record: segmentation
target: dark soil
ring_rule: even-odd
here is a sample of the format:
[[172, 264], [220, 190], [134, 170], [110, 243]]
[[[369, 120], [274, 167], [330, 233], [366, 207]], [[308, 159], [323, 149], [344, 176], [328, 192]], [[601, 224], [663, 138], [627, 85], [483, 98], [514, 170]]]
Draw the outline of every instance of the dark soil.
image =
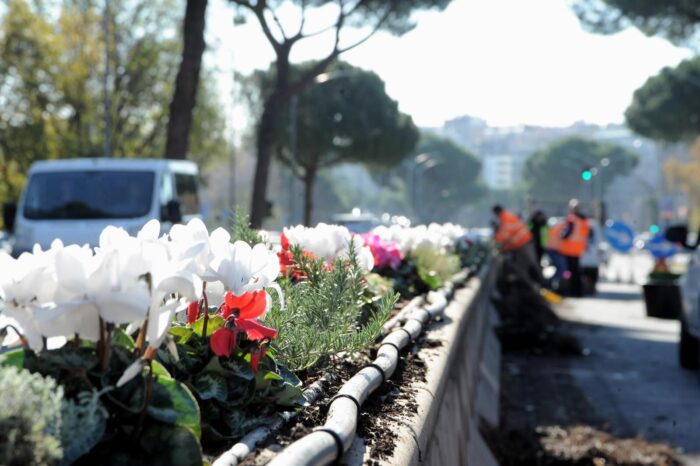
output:
[[369, 448], [371, 459], [387, 459], [392, 455], [396, 446], [397, 435], [392, 424], [398, 422], [417, 413], [418, 406], [415, 400], [416, 389], [410, 384], [414, 381], [425, 382], [426, 366], [424, 361], [414, 352], [410, 352], [399, 360], [398, 368], [391, 379], [377, 389], [363, 405], [358, 424], [357, 433]]
[[501, 344], [501, 348], [504, 353], [528, 353], [538, 355], [552, 354], [571, 355], [582, 355], [582, 349], [577, 339], [567, 332], [558, 316], [549, 306], [546, 301], [527, 284], [521, 281], [516, 275], [510, 274], [506, 267], [500, 275], [496, 285], [498, 292], [492, 301], [501, 318], [501, 323], [495, 330]]
[[537, 293], [520, 283], [510, 282], [502, 277], [499, 283], [500, 298], [494, 301], [503, 323], [496, 331], [502, 344], [501, 389], [501, 418], [499, 427], [482, 425], [482, 431], [500, 465], [583, 466], [644, 466], [648, 465], [669, 466], [681, 465], [672, 448], [666, 445], [653, 443], [637, 438], [618, 438], [608, 432], [609, 428], [604, 418], [597, 413], [592, 401], [580, 389], [568, 370], [570, 358], [584, 354], [577, 339], [568, 332], [568, 324], [560, 320]]
[[585, 425], [567, 427], [555, 426], [540, 427], [534, 430], [510, 430], [503, 432], [491, 431], [486, 435], [491, 445], [498, 445], [494, 452], [501, 466], [514, 466], [527, 465], [550, 466], [681, 466], [682, 464], [676, 457], [673, 449], [666, 445], [648, 442], [643, 439], [635, 438], [623, 439], [617, 438], [601, 430]]
[[258, 447], [252, 454], [238, 465], [244, 466], [258, 466], [263, 465], [270, 461], [275, 453], [297, 440], [312, 432], [313, 428], [324, 424], [329, 404], [332, 398], [338, 391], [343, 384], [357, 372], [363, 368], [369, 360], [369, 355], [365, 355], [357, 361], [350, 361], [344, 360], [329, 371], [332, 375], [331, 384], [321, 398], [318, 399], [314, 405], [308, 407], [299, 413], [295, 420], [288, 424], [264, 445]]
[[[357, 435], [363, 439], [369, 450], [370, 456], [369, 465], [376, 464], [376, 460], [389, 458], [394, 452], [397, 437], [392, 424], [417, 413], [418, 406], [415, 401], [416, 389], [411, 386], [412, 381], [425, 381], [426, 368], [425, 363], [416, 353], [421, 346], [425, 345], [431, 347], [442, 346], [442, 342], [438, 340], [430, 340], [420, 337], [409, 353], [402, 354], [395, 373], [371, 395], [363, 405], [358, 422]], [[369, 353], [357, 362], [342, 361], [333, 371], [333, 379], [329, 388], [315, 404], [303, 410], [293, 422], [286, 426], [265, 445], [257, 448], [255, 452], [239, 464], [243, 466], [261, 466], [270, 461], [278, 451], [311, 432], [316, 427], [325, 424], [328, 407], [331, 400], [343, 384], [364, 367], [374, 355]]]

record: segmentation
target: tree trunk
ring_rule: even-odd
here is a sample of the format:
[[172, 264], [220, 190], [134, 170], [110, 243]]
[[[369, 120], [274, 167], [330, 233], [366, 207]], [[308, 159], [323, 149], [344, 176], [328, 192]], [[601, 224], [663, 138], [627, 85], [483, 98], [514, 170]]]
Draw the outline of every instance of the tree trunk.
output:
[[265, 101], [256, 136], [256, 142], [257, 156], [251, 205], [250, 223], [252, 228], [258, 229], [262, 228], [263, 222], [268, 213], [267, 187], [269, 171], [280, 118], [279, 112], [282, 108], [285, 101], [289, 99], [289, 45], [277, 52], [275, 87], [273, 91]]
[[253, 187], [250, 221], [252, 228], [260, 229], [268, 212], [266, 191], [270, 166], [272, 157], [276, 128], [276, 122], [279, 105], [276, 97], [273, 95], [265, 102], [262, 115], [258, 127], [256, 139], [257, 156]]
[[165, 157], [172, 159], [185, 159], [189, 149], [189, 137], [191, 129], [202, 60], [202, 56], [206, 46], [204, 38], [205, 24], [205, 17], [208, 0], [187, 0], [186, 11], [184, 21], [182, 60], [177, 74], [174, 93], [170, 106], [166, 145]]
[[313, 226], [311, 225], [313, 210], [313, 198], [315, 185], [316, 173], [316, 167], [312, 168], [306, 168], [303, 181], [304, 183], [304, 226]]

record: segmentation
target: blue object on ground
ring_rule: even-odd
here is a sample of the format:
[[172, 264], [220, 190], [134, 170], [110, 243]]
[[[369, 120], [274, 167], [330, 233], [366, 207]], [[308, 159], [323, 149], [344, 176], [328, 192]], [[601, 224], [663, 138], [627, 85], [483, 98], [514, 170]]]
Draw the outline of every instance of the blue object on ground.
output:
[[663, 234], [658, 234], [651, 238], [647, 243], [646, 247], [656, 259], [663, 258], [667, 258], [672, 256], [676, 254], [679, 250], [678, 246], [666, 240]]
[[624, 222], [614, 221], [605, 228], [604, 235], [610, 245], [617, 251], [625, 253], [630, 251], [634, 243], [634, 230]]

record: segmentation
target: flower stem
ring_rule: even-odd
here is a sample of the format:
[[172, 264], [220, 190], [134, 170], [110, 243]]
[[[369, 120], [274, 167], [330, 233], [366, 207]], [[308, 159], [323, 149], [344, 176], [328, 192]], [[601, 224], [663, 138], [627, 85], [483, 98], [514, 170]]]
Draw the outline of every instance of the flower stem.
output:
[[99, 316], [99, 340], [97, 343], [97, 347], [98, 357], [100, 362], [100, 366], [104, 372], [103, 361], [105, 349], [105, 331], [104, 320]]
[[22, 346], [25, 351], [28, 351], [30, 348], [28, 341], [25, 337], [15, 326], [11, 324], [7, 324], [6, 327], [11, 329], [17, 334], [19, 339]]
[[145, 349], [145, 343], [146, 335], [148, 324], [148, 316], [144, 322], [140, 329], [135, 342], [135, 348], [137, 349], [139, 356], [143, 356]]
[[153, 378], [153, 371], [152, 367], [151, 360], [148, 360], [148, 369], [149, 367], [145, 390], [144, 403], [139, 414], [139, 418], [135, 429], [131, 438], [135, 440], [139, 438], [141, 432], [144, 419], [146, 414], [147, 408], [150, 402], [152, 396]]
[[104, 327], [104, 336], [103, 345], [100, 362], [102, 371], [106, 372], [108, 368], [111, 356], [112, 348], [111, 339], [112, 341], [112, 333], [114, 325], [115, 324], [109, 323], [103, 325], [101, 320], [101, 327]]
[[203, 310], [204, 314], [203, 321], [202, 333], [202, 337], [206, 337], [207, 333], [208, 319], [209, 314], [208, 309], [209, 308], [208, 303], [208, 298], [206, 292], [206, 282], [203, 283], [203, 288], [202, 292], [203, 296], [203, 301], [202, 301], [204, 309]]

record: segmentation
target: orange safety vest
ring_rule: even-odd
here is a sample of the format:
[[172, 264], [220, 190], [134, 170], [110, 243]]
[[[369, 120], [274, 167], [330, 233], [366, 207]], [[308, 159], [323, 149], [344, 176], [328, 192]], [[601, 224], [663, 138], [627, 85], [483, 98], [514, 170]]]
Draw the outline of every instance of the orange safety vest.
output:
[[548, 234], [548, 241], [546, 247], [548, 249], [558, 251], [560, 250], [563, 240], [561, 236], [563, 228], [567, 225], [563, 222], [555, 225], [549, 229]]
[[499, 215], [499, 224], [498, 229], [495, 235], [494, 240], [501, 245], [503, 251], [512, 251], [520, 248], [533, 239], [532, 235], [524, 223], [513, 213], [503, 210]]
[[559, 248], [559, 252], [566, 256], [581, 257], [584, 253], [587, 246], [590, 229], [588, 221], [572, 214], [567, 217], [567, 222], [573, 222], [573, 229], [569, 237], [563, 239]]

